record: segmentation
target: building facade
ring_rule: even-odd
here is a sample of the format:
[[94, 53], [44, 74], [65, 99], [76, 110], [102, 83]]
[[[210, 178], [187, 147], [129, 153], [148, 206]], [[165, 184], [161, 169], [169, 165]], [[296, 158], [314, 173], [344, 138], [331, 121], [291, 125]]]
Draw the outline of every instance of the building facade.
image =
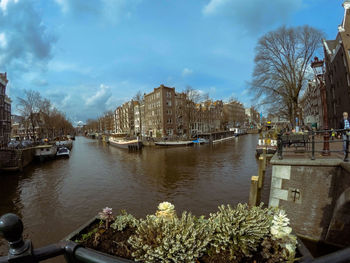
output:
[[350, 113], [350, 72], [349, 68], [350, 64], [350, 1], [346, 1], [343, 3], [344, 11], [344, 17], [341, 25], [338, 26], [338, 33], [335, 40], [324, 40], [323, 43], [325, 58], [325, 72], [324, 77], [326, 88], [327, 108], [329, 128], [337, 128], [342, 117], [342, 112], [346, 111]]
[[308, 82], [308, 86], [300, 100], [300, 104], [302, 109], [302, 115], [304, 123], [304, 125], [311, 127], [319, 128], [323, 127], [323, 113], [320, 89], [316, 84], [315, 80]]
[[6, 87], [8, 82], [7, 75], [6, 73], [0, 73], [0, 147], [7, 146], [10, 140], [11, 136], [11, 101], [8, 96], [7, 98], [6, 91]]
[[260, 115], [258, 111], [253, 107], [250, 107], [245, 109], [246, 122], [246, 126], [249, 127], [253, 128], [257, 127], [260, 123]]
[[176, 109], [175, 104], [175, 88], [167, 87], [163, 85], [158, 86], [160, 87], [154, 89], [154, 91], [144, 96], [145, 106], [145, 119], [142, 125], [144, 125], [145, 129], [146, 135], [150, 137], [154, 137], [171, 136], [176, 134], [176, 124], [175, 113]]
[[230, 101], [232, 102], [224, 103], [223, 106], [223, 119], [225, 128], [227, 129], [244, 126], [243, 125], [245, 120], [245, 109], [243, 105], [243, 104], [238, 101]]

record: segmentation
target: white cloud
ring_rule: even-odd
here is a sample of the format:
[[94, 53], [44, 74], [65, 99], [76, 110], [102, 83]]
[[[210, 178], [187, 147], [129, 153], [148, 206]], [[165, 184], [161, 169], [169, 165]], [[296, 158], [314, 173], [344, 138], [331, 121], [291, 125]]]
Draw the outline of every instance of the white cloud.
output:
[[192, 74], [193, 72], [194, 71], [188, 68], [184, 68], [182, 72], [182, 76], [184, 76], [184, 77]]
[[212, 0], [202, 9], [203, 14], [208, 15], [212, 15], [217, 13], [222, 6], [230, 2], [230, 0]]
[[92, 96], [87, 98], [85, 101], [86, 106], [89, 106], [106, 105], [106, 103], [111, 96], [112, 95], [111, 88], [103, 84], [102, 83], [96, 93]]
[[0, 23], [1, 27], [0, 46], [0, 68], [13, 73], [15, 71], [26, 71], [33, 68], [34, 66], [38, 68], [44, 68], [44, 66], [51, 57], [52, 48], [57, 38], [53, 34], [49, 33], [43, 22], [42, 18], [35, 8], [36, 3], [32, 0], [26, 0], [22, 1], [16, 0], [0, 0]]
[[6, 13], [8, 4], [12, 2], [16, 3], [19, 1], [17, 0], [1, 0], [0, 3], [0, 10], [1, 8], [3, 12]]
[[211, 0], [202, 8], [202, 14], [207, 17], [214, 16], [222, 16], [231, 19], [234, 26], [242, 28], [248, 32], [253, 33], [258, 33], [262, 30], [274, 25], [277, 23], [286, 22], [292, 13], [302, 7], [302, 0], [271, 0], [267, 1], [245, 0], [246, 1], [238, 0]]
[[75, 63], [66, 62], [60, 61], [55, 61], [53, 60], [49, 62], [48, 66], [49, 70], [57, 72], [61, 72], [68, 71], [75, 72], [83, 74], [87, 74], [91, 73], [92, 69], [87, 67], [82, 66]]
[[0, 33], [0, 48], [1, 48], [5, 49], [7, 46], [7, 41], [5, 33]]

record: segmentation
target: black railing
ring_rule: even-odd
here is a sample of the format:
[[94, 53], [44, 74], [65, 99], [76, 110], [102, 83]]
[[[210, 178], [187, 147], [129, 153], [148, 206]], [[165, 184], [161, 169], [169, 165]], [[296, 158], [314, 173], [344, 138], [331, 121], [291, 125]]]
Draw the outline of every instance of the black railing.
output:
[[[0, 219], [0, 234], [8, 241], [9, 247], [9, 252], [7, 256], [0, 257], [0, 263], [35, 263], [59, 256], [63, 254], [67, 263], [76, 263], [80, 262], [87, 263], [132, 263], [134, 261], [104, 254], [97, 251], [85, 248], [72, 241], [63, 241], [37, 249], [34, 249], [30, 240], [23, 240], [23, 224], [20, 218], [14, 214], [5, 214]], [[314, 259], [308, 251], [303, 245], [300, 247], [306, 251], [300, 251], [304, 256], [299, 262], [321, 263], [328, 262], [337, 263], [350, 262], [350, 247], [319, 258]], [[298, 238], [298, 243], [303, 243], [299, 240]]]
[[0, 233], [7, 241], [9, 245], [9, 252], [7, 256], [0, 257], [0, 263], [34, 263], [58, 256], [64, 255], [66, 262], [71, 263], [77, 262], [102, 263], [130, 263], [134, 261], [107, 255], [90, 249], [85, 248], [72, 241], [62, 241], [58, 243], [46, 246], [38, 249], [34, 249], [30, 240], [23, 240], [23, 224], [20, 218], [14, 214], [5, 214], [0, 219]]
[[[279, 160], [283, 159], [283, 153], [288, 153], [293, 152], [285, 148], [295, 147], [296, 149], [299, 147], [303, 147], [302, 153], [311, 153], [311, 160], [315, 160], [315, 153], [321, 153], [327, 155], [331, 153], [344, 153], [344, 161], [348, 163], [349, 145], [349, 139], [350, 129], [334, 129], [330, 130], [308, 131], [301, 134], [295, 133], [279, 133], [277, 139], [277, 152]], [[338, 143], [340, 142], [345, 143], [345, 149], [337, 150], [332, 150], [328, 149], [329, 145], [334, 145], [334, 143]], [[316, 140], [315, 136], [320, 135], [325, 135], [326, 133], [331, 135], [331, 140], [326, 139], [320, 140], [321, 139]], [[316, 150], [316, 144], [324, 144], [323, 150]], [[342, 134], [341, 139], [337, 139], [337, 136], [333, 136], [330, 134]], [[344, 134], [346, 139], [342, 139]]]

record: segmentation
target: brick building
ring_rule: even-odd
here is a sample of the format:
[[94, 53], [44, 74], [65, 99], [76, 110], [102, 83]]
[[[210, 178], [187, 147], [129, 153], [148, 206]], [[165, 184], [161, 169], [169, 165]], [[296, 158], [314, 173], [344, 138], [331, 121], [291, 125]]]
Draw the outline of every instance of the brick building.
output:
[[302, 109], [302, 113], [304, 124], [310, 127], [314, 126], [314, 127], [318, 128], [323, 127], [323, 113], [320, 89], [316, 84], [315, 80], [308, 82], [308, 86], [300, 100], [300, 104]]
[[145, 119], [142, 125], [144, 125], [144, 130], [147, 136], [154, 137], [159, 137], [176, 134], [176, 128], [175, 110], [176, 112], [175, 103], [175, 88], [167, 87], [163, 85], [158, 86], [160, 87], [154, 89], [154, 91], [144, 96], [145, 106], [144, 104], [145, 115]]
[[338, 26], [338, 33], [335, 40], [324, 40], [323, 42], [325, 58], [325, 79], [327, 98], [327, 107], [329, 128], [337, 127], [344, 111], [350, 112], [350, 70], [349, 72], [350, 61], [350, 1], [346, 1], [343, 3], [344, 11], [344, 15], [342, 24]]
[[135, 126], [134, 119], [135, 121], [134, 111], [134, 107], [137, 105], [135, 101], [131, 100], [131, 101], [126, 102], [121, 106], [117, 107], [117, 108], [114, 112], [114, 125], [115, 133], [120, 134], [125, 134], [134, 135], [135, 131]]
[[260, 115], [258, 111], [253, 107], [249, 107], [251, 108], [245, 108], [245, 110], [246, 124], [250, 127], [256, 127], [259, 123], [260, 125]]
[[6, 73], [0, 73], [0, 146], [7, 146], [8, 142], [10, 141], [11, 133], [11, 101], [8, 96], [7, 98], [6, 91], [6, 87], [8, 82]]
[[241, 127], [244, 123], [246, 117], [245, 116], [245, 109], [243, 105], [243, 104], [238, 101], [230, 101], [232, 102], [224, 103], [223, 106], [223, 118], [225, 129], [237, 127]]

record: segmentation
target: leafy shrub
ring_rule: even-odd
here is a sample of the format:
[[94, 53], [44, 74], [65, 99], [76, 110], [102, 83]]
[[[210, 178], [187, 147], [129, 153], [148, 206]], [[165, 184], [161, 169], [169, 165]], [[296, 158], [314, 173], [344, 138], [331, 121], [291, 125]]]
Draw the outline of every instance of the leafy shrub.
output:
[[219, 207], [219, 211], [210, 215], [209, 221], [213, 230], [212, 240], [210, 244], [210, 252], [219, 254], [220, 252], [229, 253], [231, 260], [239, 261], [245, 257], [252, 257], [257, 250], [263, 239], [269, 235], [271, 224], [271, 214], [269, 209], [263, 209], [261, 206], [249, 208], [246, 204], [238, 204], [234, 210], [230, 205], [225, 206], [223, 205]]
[[120, 215], [116, 216], [113, 223], [109, 226], [112, 228], [119, 231], [123, 231], [126, 227], [135, 227], [137, 226], [139, 222], [133, 215], [129, 214], [124, 210], [122, 210]]
[[149, 262], [195, 262], [195, 259], [201, 256], [204, 251], [211, 238], [211, 228], [201, 220], [197, 219], [189, 213], [184, 212], [180, 218], [175, 217], [166, 219], [153, 216], [147, 216], [146, 219], [141, 221], [136, 230], [136, 234], [130, 237], [128, 241], [134, 250], [133, 255], [136, 261]]

